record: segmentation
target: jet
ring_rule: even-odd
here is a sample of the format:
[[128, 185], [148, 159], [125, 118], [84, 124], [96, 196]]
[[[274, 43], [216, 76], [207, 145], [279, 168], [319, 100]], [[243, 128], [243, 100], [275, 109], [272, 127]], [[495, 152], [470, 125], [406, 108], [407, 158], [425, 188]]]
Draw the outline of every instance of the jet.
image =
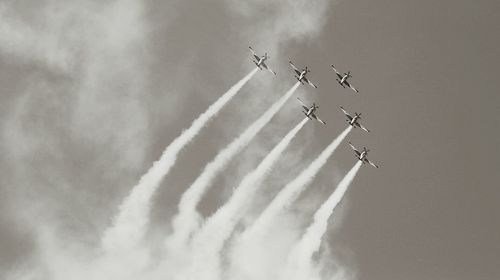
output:
[[353, 127], [358, 127], [362, 129], [367, 132], [371, 132], [369, 130], [359, 123], [359, 121], [361, 118], [361, 113], [354, 112], [354, 116], [351, 116], [341, 105], [340, 108], [343, 112], [346, 115], [347, 119], [346, 121]]
[[257, 67], [261, 70], [262, 70], [262, 67], [266, 69], [275, 75], [276, 75], [276, 72], [275, 72], [266, 65], [265, 62], [269, 57], [267, 53], [266, 52], [264, 56], [258, 56], [258, 54], [254, 51], [252, 47], [250, 46], [249, 48], [251, 51], [255, 60], [253, 60], [253, 61]]
[[362, 152], [358, 151], [350, 141], [349, 144], [356, 154], [357, 159], [363, 162], [363, 164], [368, 163], [376, 168], [379, 168], [379, 166], [367, 159], [367, 153], [371, 150], [366, 149], [366, 147], [364, 147]]
[[317, 86], [315, 85], [306, 78], [306, 74], [311, 72], [307, 67], [304, 69], [300, 70], [291, 62], [293, 61], [289, 61], [290, 64], [293, 70], [295, 71], [296, 75], [293, 76], [300, 82], [300, 83], [304, 85], [304, 82], [315, 88], [317, 88]]
[[347, 73], [342, 74], [339, 72], [337, 70], [334, 66], [335, 65], [331, 65], [331, 66], [336, 73], [337, 77], [338, 77], [336, 80], [341, 86], [345, 88], [346, 86], [350, 88], [356, 92], [357, 93], [359, 93], [359, 91], [350, 84], [347, 80], [352, 77], [349, 70]]
[[314, 102], [312, 106], [308, 107], [306, 105], [301, 99], [297, 98], [300, 103], [301, 103], [303, 108], [306, 111], [301, 111], [310, 119], [314, 119], [320, 122], [321, 123], [326, 125], [326, 122], [323, 121], [316, 116], [315, 112], [319, 107]]

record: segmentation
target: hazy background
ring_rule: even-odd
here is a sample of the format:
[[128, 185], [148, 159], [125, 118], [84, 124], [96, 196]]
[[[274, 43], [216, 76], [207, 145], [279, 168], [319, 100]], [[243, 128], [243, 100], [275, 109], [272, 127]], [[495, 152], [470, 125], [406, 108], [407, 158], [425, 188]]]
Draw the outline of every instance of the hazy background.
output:
[[[310, 122], [295, 140], [269, 180], [265, 193], [255, 205], [263, 204], [346, 126], [340, 107], [363, 113], [363, 124], [373, 131], [369, 134], [356, 130], [348, 137], [355, 145], [372, 149], [370, 159], [381, 165], [381, 169], [363, 168], [353, 183], [342, 209], [342, 224], [329, 234], [328, 239], [337, 258], [356, 273], [359, 279], [497, 279], [500, 275], [499, 163], [499, 89], [500, 2], [492, 0], [466, 1], [361, 1], [206, 1], [0, 1], [0, 114], [1, 118], [0, 181], [0, 275], [37, 257], [36, 229], [44, 224], [65, 233], [66, 239], [95, 244], [125, 195], [171, 140], [222, 93], [254, 67], [247, 46], [271, 54], [269, 65], [279, 74], [275, 77], [264, 72], [258, 74], [207, 129], [186, 149], [155, 198], [152, 235], [166, 231], [180, 195], [214, 154], [242, 130], [294, 83], [287, 61], [291, 58], [298, 67], [310, 66], [310, 78], [319, 88], [302, 87], [295, 95], [320, 104], [319, 115], [329, 124], [325, 127]], [[231, 189], [301, 117], [297, 103], [293, 99], [218, 181], [200, 207], [207, 215], [225, 200]], [[331, 191], [340, 177], [356, 162], [351, 150], [343, 144], [295, 208], [307, 217]], [[343, 72], [352, 69], [352, 83], [361, 91], [358, 96], [336, 84], [330, 63]]]

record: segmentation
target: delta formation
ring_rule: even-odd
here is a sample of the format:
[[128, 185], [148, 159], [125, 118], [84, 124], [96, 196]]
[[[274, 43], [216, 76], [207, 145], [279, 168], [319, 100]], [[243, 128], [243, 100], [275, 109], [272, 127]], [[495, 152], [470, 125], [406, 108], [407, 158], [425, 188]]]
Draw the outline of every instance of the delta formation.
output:
[[[292, 61], [288, 61], [293, 71], [293, 76], [303, 85], [307, 84], [314, 88], [318, 87], [305, 76], [312, 71], [307, 68], [300, 69], [294, 65]], [[341, 74], [332, 63], [331, 67], [335, 73], [337, 83], [344, 88], [349, 88], [357, 94], [359, 92], [348, 80], [352, 78], [351, 71]], [[265, 62], [270, 58], [266, 51], [265, 55], [259, 56], [255, 50], [251, 47], [249, 47], [254, 59], [253, 60], [254, 64], [261, 70], [267, 70], [276, 75], [276, 72], [271, 69]], [[297, 98], [303, 109], [302, 114], [303, 112], [308, 119], [315, 120], [325, 125], [326, 125], [326, 122], [322, 120], [317, 116], [316, 112], [319, 106], [314, 103], [308, 107], [300, 98]], [[353, 116], [346, 111], [341, 105], [340, 108], [347, 118], [347, 122], [354, 128], [360, 128], [367, 132], [371, 131], [359, 123], [361, 119], [361, 113], [355, 112]], [[356, 154], [356, 158], [363, 163], [367, 163], [377, 168], [380, 166], [367, 159], [367, 155], [370, 150], [365, 147], [360, 151], [349, 141], [349, 145]]]

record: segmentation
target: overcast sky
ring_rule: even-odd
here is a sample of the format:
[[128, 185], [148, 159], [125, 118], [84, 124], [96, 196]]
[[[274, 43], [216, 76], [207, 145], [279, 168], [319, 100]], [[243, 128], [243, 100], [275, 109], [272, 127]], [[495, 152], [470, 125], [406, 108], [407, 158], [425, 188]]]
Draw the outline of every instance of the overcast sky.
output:
[[[312, 69], [309, 77], [319, 88], [301, 87], [295, 96], [320, 104], [318, 113], [328, 126], [309, 122], [295, 139], [269, 179], [255, 207], [259, 208], [347, 126], [339, 106], [363, 114], [363, 124], [372, 131], [369, 135], [357, 128], [347, 138], [357, 146], [371, 148], [370, 159], [382, 166], [378, 170], [365, 165], [355, 179], [340, 210], [339, 225], [329, 231], [327, 240], [335, 256], [362, 280], [409, 279], [496, 279], [500, 278], [500, 193], [499, 186], [500, 40], [500, 2], [495, 0], [391, 1], [387, 0], [289, 1], [176, 1], [149, 0], [69, 1], [0, 0], [0, 275], [37, 257], [37, 229], [43, 225], [63, 233], [66, 239], [95, 245], [123, 199], [166, 146], [220, 95], [253, 68], [248, 46], [270, 54], [269, 64], [279, 74], [260, 72], [184, 152], [154, 199], [152, 236], [167, 229], [181, 194], [194, 179], [206, 163], [295, 82], [287, 61]], [[293, 98], [219, 179], [199, 208], [208, 216], [226, 199], [232, 188], [301, 117], [299, 104]], [[305, 227], [307, 219], [355, 162], [354, 154], [344, 142], [295, 207], [305, 218], [297, 223]], [[361, 91], [358, 95], [337, 85], [330, 63], [343, 72], [352, 70], [352, 84]]]

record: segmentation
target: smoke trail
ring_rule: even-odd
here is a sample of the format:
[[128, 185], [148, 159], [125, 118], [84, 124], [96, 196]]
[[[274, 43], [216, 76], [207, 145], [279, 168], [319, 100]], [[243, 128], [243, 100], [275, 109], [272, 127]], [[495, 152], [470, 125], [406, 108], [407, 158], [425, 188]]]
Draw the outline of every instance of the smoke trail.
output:
[[327, 229], [328, 221], [329, 218], [338, 204], [344, 196], [350, 184], [353, 180], [362, 165], [362, 161], [358, 161], [345, 176], [331, 195], [319, 208], [314, 215], [314, 221], [308, 228], [300, 240], [291, 252], [288, 265], [288, 273], [297, 274], [304, 277], [310, 273], [309, 269], [312, 265], [312, 255], [320, 249], [321, 240]]
[[349, 126], [336, 138], [332, 142], [329, 146], [327, 146], [315, 160], [292, 181], [285, 186], [272, 201], [252, 225], [251, 227], [242, 234], [242, 240], [251, 236], [261, 236], [270, 226], [277, 215], [284, 209], [294, 202], [304, 189], [306, 185], [312, 181], [314, 177], [343, 140], [348, 134], [352, 130], [352, 126]]
[[150, 208], [150, 202], [151, 198], [163, 179], [167, 174], [176, 161], [178, 153], [194, 138], [210, 119], [214, 117], [239, 91], [253, 76], [259, 70], [256, 68], [234, 85], [193, 122], [190, 127], [174, 140], [164, 151], [159, 160], [155, 162], [151, 168], [142, 176], [138, 184], [134, 187], [129, 195], [122, 203], [111, 227], [106, 230], [101, 241], [101, 245], [105, 251], [109, 252], [127, 248], [132, 248], [138, 244], [142, 238], [148, 225], [148, 215]]
[[270, 171], [282, 153], [296, 135], [309, 119], [305, 117], [301, 122], [294, 127], [271, 151], [252, 172], [248, 173], [241, 182], [227, 203], [218, 209], [216, 213], [209, 218], [199, 233], [193, 238], [193, 247], [196, 248], [196, 254], [199, 255], [200, 263], [195, 263], [195, 265], [210, 267], [206, 270], [215, 273], [213, 274], [219, 276], [219, 264], [220, 260], [219, 255], [223, 247], [224, 243], [230, 236], [234, 228], [241, 217], [245, 212], [246, 208], [265, 177]]
[[174, 233], [166, 241], [166, 245], [172, 249], [172, 246], [176, 247], [184, 245], [192, 232], [198, 227], [199, 215], [196, 210], [197, 205], [217, 174], [223, 169], [236, 154], [240, 152], [271, 119], [291, 96], [301, 83], [298, 82], [289, 90], [264, 113], [241, 134], [226, 147], [218, 153], [214, 160], [206, 165], [202, 173], [182, 196], [179, 205], [179, 212], [173, 221]]

